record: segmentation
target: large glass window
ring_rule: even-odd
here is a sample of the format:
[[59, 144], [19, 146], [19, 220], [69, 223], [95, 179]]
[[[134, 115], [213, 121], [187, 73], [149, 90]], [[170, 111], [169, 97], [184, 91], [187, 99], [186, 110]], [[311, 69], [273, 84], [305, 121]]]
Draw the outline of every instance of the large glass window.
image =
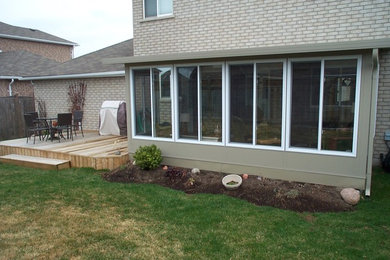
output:
[[135, 123], [136, 135], [152, 136], [151, 119], [151, 101], [150, 78], [150, 69], [143, 69], [141, 70], [133, 70], [134, 97], [135, 119]]
[[292, 75], [291, 96], [291, 114], [290, 137], [290, 147], [296, 147], [313, 148], [317, 149], [318, 143], [318, 131], [319, 109], [320, 78], [321, 70], [321, 61], [315, 61], [311, 62], [304, 61], [306, 62], [293, 62], [291, 70]]
[[200, 66], [200, 80], [201, 98], [201, 119], [202, 133], [201, 140], [210, 141], [222, 141], [222, 66], [218, 65], [213, 66]]
[[[137, 69], [132, 70], [132, 80], [133, 134], [142, 138], [161, 138], [203, 143], [208, 142], [234, 146], [264, 148], [282, 150], [330, 154], [356, 153], [356, 145], [357, 131], [356, 126], [359, 85], [360, 61], [358, 57], [330, 58], [282, 60], [234, 63], [228, 63], [226, 67], [222, 64], [202, 64], [178, 65], [174, 72], [171, 67], [166, 66]], [[174, 74], [175, 85], [171, 82]], [[224, 129], [226, 124], [229, 129]]]
[[171, 79], [171, 69], [162, 67], [161, 68], [141, 69], [133, 70], [133, 79], [134, 107], [135, 113], [134, 117], [135, 125], [135, 134], [139, 136], [146, 136], [166, 138], [172, 138], [172, 107], [171, 100], [161, 98], [161, 86], [163, 86], [170, 91]]
[[145, 18], [150, 17], [162, 16], [165, 15], [172, 14], [173, 11], [172, 0], [144, 0]]
[[256, 67], [256, 119], [256, 144], [262, 145], [281, 146], [282, 122], [282, 107], [283, 85], [283, 65], [282, 61], [277, 63], [259, 63]]
[[230, 142], [243, 143], [252, 143], [253, 137], [253, 78], [253, 64], [238, 64], [236, 65], [230, 65], [230, 72], [229, 76], [230, 86]]
[[322, 135], [321, 149], [326, 150], [343, 151], [352, 152], [355, 109], [356, 82], [357, 60], [332, 60], [330, 61], [325, 61], [324, 78], [323, 110]]
[[163, 96], [161, 92], [164, 91], [164, 95], [170, 96], [171, 68], [152, 68], [153, 76], [153, 92], [154, 90], [153, 101], [154, 122], [155, 136], [157, 137], [161, 137], [172, 138], [172, 122], [171, 99], [163, 98], [161, 97]]
[[198, 102], [197, 79], [197, 67], [178, 67], [177, 70], [178, 97], [179, 113], [179, 138], [198, 139]]
[[222, 80], [222, 65], [202, 65], [204, 66], [177, 67], [177, 80], [179, 113], [179, 138], [184, 139], [194, 139], [199, 141], [218, 142], [222, 141]]

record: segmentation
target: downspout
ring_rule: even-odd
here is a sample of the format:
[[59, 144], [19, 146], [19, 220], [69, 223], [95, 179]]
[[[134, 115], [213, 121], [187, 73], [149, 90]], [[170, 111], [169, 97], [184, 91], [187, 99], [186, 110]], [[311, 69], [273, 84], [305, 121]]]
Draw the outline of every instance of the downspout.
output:
[[32, 80], [30, 81], [31, 83], [31, 85], [33, 89], [33, 98], [35, 101], [35, 91], [34, 86], [35, 86]]
[[365, 195], [370, 197], [371, 187], [372, 170], [373, 150], [373, 146], [375, 134], [376, 122], [377, 98], [378, 93], [379, 73], [379, 49], [373, 49], [372, 54], [372, 68], [371, 95], [370, 118], [369, 122], [370, 122], [368, 141], [368, 146], [367, 163], [366, 174]]
[[12, 78], [10, 83], [9, 84], [9, 96], [12, 96], [12, 84], [14, 83], [14, 79]]

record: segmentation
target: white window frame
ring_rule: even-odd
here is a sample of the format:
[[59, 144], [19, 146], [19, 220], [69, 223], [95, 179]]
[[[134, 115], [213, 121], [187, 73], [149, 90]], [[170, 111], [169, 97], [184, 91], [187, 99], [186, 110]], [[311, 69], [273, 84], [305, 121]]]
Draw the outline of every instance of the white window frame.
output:
[[[227, 108], [226, 110], [227, 120], [226, 129], [226, 140], [227, 138], [226, 146], [232, 147], [247, 148], [266, 150], [271, 150], [280, 151], [285, 150], [285, 139], [286, 125], [285, 121], [286, 115], [285, 103], [286, 97], [286, 82], [287, 59], [265, 59], [263, 60], [246, 60], [230, 62], [227, 62], [226, 69], [226, 90], [227, 88], [226, 103]], [[257, 120], [257, 85], [256, 87], [257, 64], [264, 64], [267, 63], [282, 63], [283, 65], [282, 105], [281, 136], [281, 146], [262, 145], [256, 144], [257, 128], [256, 122]], [[244, 143], [230, 142], [230, 118], [231, 108], [230, 99], [231, 89], [229, 77], [230, 73], [230, 65], [240, 65], [240, 64], [244, 65], [253, 64], [253, 85], [252, 83], [253, 91], [253, 103], [252, 135], [252, 144]]]
[[[174, 105], [171, 100], [171, 127], [172, 129], [171, 134], [171, 138], [165, 137], [156, 137], [155, 134], [154, 110], [154, 104], [153, 99], [154, 101], [153, 80], [153, 68], [169, 68], [171, 71], [170, 79], [170, 83], [171, 97], [173, 93], [173, 66], [169, 65], [163, 65], [159, 66], [136, 67], [130, 68], [130, 89], [132, 113], [131, 119], [132, 135], [132, 139], [148, 140], [167, 141], [174, 141], [174, 131], [175, 133], [174, 126], [175, 125], [174, 118]], [[135, 70], [145, 70], [149, 69], [150, 81], [151, 101], [150, 99], [151, 105], [151, 122], [152, 136], [146, 136], [136, 135], [136, 115], [134, 114], [136, 110], [135, 104], [134, 73]]]
[[156, 16], [151, 16], [147, 17], [146, 14], [146, 6], [145, 1], [147, 1], [148, 0], [143, 0], [143, 16], [144, 20], [156, 18], [171, 16], [173, 15], [173, 0], [171, 0], [172, 4], [172, 12], [170, 13], [164, 14], [160, 14], [159, 5], [159, 1], [161, 0], [156, 0], [156, 9], [157, 13]]
[[[175, 136], [175, 141], [181, 143], [188, 143], [209, 145], [224, 146], [226, 142], [225, 139], [225, 127], [224, 127], [226, 119], [225, 108], [226, 104], [225, 95], [225, 88], [226, 84], [225, 77], [225, 62], [215, 62], [211, 63], [205, 63], [183, 64], [178, 64], [174, 66], [175, 75], [174, 80], [175, 95], [174, 99], [175, 107], [175, 111], [178, 111], [175, 116], [176, 127]], [[202, 102], [200, 84], [200, 66], [221, 66], [222, 72], [222, 126], [221, 124], [222, 132], [222, 142], [217, 142], [201, 140], [202, 136], [201, 132], [202, 128], [201, 106]], [[198, 120], [198, 135], [197, 139], [187, 139], [179, 137], [179, 123], [180, 125], [179, 118], [178, 82], [178, 78], [177, 67], [197, 67], [197, 96], [198, 100], [197, 104]]]
[[[358, 128], [359, 110], [361, 79], [362, 57], [361, 55], [351, 55], [347, 56], [325, 56], [321, 57], [299, 58], [288, 59], [287, 92], [287, 116], [286, 147], [286, 151], [295, 152], [339, 156], [356, 157], [357, 151]], [[352, 139], [352, 151], [350, 152], [326, 150], [321, 150], [322, 134], [323, 104], [325, 61], [343, 60], [347, 60], [349, 59], [353, 59], [357, 60], [356, 71], [356, 86], [354, 110], [353, 141]], [[317, 148], [308, 148], [292, 147], [290, 142], [291, 128], [291, 102], [292, 80], [292, 62], [299, 62], [302, 61], [316, 61], [321, 62], [320, 85], [319, 110], [318, 135]]]
[[[166, 141], [171, 142], [220, 146], [268, 150], [293, 152], [335, 156], [356, 157], [357, 153], [358, 129], [359, 124], [360, 94], [362, 70], [362, 55], [347, 55], [345, 56], [327, 56], [300, 58], [284, 58], [280, 59], [248, 60], [201, 63], [195, 63], [140, 67], [134, 67], [130, 68], [130, 89], [132, 113], [131, 119], [132, 135], [132, 139]], [[321, 150], [323, 105], [324, 78], [325, 62], [336, 60], [346, 60], [353, 59], [357, 60], [356, 81], [352, 150], [351, 152], [325, 150]], [[292, 63], [298, 61], [321, 61], [320, 98], [319, 102], [318, 143], [317, 148], [311, 148], [291, 147], [290, 143], [291, 125]], [[257, 64], [272, 63], [278, 63], [283, 62], [282, 116], [281, 146], [276, 146], [260, 145], [256, 144], [256, 107], [257, 97], [256, 74]], [[230, 65], [238, 65], [252, 64], [254, 76], [253, 83], [253, 139], [251, 144], [239, 143], [234, 143], [230, 142], [230, 83], [229, 77], [230, 69]], [[200, 74], [200, 66], [220, 65], [222, 69], [222, 142], [214, 142], [201, 140], [201, 132], [202, 122], [201, 111]], [[198, 72], [197, 86], [198, 104], [198, 139], [191, 139], [179, 138], [179, 107], [177, 67], [196, 67]], [[152, 68], [171, 68], [171, 74], [170, 79], [171, 101], [172, 138], [155, 137], [154, 128], [154, 109], [153, 98], [154, 100]], [[134, 70], [149, 69], [152, 107], [152, 136], [144, 136], [136, 135], [136, 128], [134, 85]]]

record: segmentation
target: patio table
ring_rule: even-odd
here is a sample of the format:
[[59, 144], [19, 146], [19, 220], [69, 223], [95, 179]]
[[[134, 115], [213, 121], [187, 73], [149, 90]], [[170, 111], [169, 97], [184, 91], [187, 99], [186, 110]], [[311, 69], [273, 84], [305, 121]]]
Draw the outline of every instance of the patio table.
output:
[[57, 117], [41, 117], [36, 119], [39, 121], [44, 122], [45, 125], [49, 127], [50, 134], [49, 137], [50, 135], [50, 140], [53, 141], [55, 139], [57, 139], [57, 137], [55, 137], [55, 132], [53, 130], [53, 121], [57, 120]]

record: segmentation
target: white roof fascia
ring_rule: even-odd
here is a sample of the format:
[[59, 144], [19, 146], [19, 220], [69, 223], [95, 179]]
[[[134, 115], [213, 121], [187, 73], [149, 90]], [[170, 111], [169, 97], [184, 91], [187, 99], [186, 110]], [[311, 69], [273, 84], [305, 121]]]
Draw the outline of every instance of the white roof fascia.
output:
[[0, 79], [15, 79], [19, 80], [23, 78], [19, 76], [0, 76]]
[[47, 40], [43, 39], [35, 38], [20, 36], [10, 35], [4, 34], [0, 34], [0, 38], [4, 38], [13, 39], [30, 41], [47, 43], [64, 45], [75, 46], [80, 46], [76, 43], [72, 43], [57, 41]]
[[89, 78], [108, 77], [118, 77], [125, 76], [125, 72], [124, 70], [122, 71], [117, 71], [103, 72], [91, 73], [75, 74], [59, 75], [43, 76], [39, 76], [23, 77], [19, 80], [25, 81], [23, 80], [40, 80], [59, 79], [64, 79], [83, 78]]

